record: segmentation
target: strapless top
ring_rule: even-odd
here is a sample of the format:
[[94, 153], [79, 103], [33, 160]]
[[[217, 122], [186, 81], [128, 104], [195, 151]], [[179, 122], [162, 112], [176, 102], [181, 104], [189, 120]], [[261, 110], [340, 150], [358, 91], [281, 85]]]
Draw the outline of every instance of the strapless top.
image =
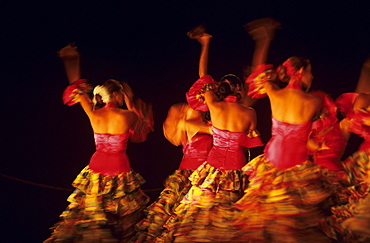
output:
[[209, 154], [207, 159], [207, 163], [217, 168], [224, 170], [239, 170], [246, 164], [246, 160], [244, 152], [243, 147], [249, 147], [247, 148], [255, 147], [263, 145], [258, 133], [254, 130], [248, 133], [240, 132], [232, 132], [224, 130], [221, 130], [215, 127], [212, 127], [213, 133], [213, 146]]
[[266, 145], [264, 150], [265, 158], [277, 168], [280, 169], [285, 169], [302, 163], [308, 160], [308, 155], [307, 142], [310, 129], [311, 125], [311, 122], [308, 122], [300, 124], [293, 124], [282, 122], [272, 118], [272, 137]]
[[191, 141], [183, 145], [183, 157], [179, 167], [180, 170], [190, 169], [194, 170], [198, 168], [201, 164], [207, 160], [207, 158], [208, 154], [211, 149], [213, 141], [212, 136], [213, 135], [202, 133], [197, 133], [192, 137]]
[[104, 134], [94, 133], [95, 142], [96, 146], [96, 151], [90, 159], [89, 168], [96, 172], [106, 175], [110, 175], [111, 176], [130, 171], [130, 163], [126, 153], [127, 145], [128, 140], [130, 136], [129, 132], [121, 134]]

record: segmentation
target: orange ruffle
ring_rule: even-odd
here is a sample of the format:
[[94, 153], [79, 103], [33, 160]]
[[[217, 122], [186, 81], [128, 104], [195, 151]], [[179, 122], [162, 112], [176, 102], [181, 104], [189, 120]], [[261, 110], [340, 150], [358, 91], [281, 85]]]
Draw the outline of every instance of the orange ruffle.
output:
[[63, 219], [54, 226], [52, 235], [46, 242], [69, 240], [92, 242], [109, 240], [115, 242], [130, 237], [134, 234], [134, 230], [133, 226], [141, 219], [143, 210], [149, 201], [149, 197], [140, 189], [140, 185], [146, 181], [137, 173], [132, 171], [114, 176], [104, 176], [91, 170], [87, 166], [82, 170], [73, 183], [76, 190], [69, 196], [68, 200], [70, 203], [66, 210], [59, 216]]
[[239, 242], [232, 240], [237, 230], [231, 226], [230, 223], [234, 217], [235, 209], [232, 204], [240, 198], [248, 183], [247, 176], [240, 170], [220, 170], [204, 162], [190, 177], [193, 185], [180, 204], [164, 226], [166, 229], [161, 236], [155, 239], [155, 242]]
[[236, 213], [235, 218], [232, 223], [233, 226], [239, 228], [238, 233], [235, 237], [239, 240], [249, 241], [276, 242], [308, 242], [319, 241], [327, 242], [328, 238], [319, 230], [319, 220], [325, 216], [324, 212], [325, 208], [326, 202], [333, 193], [334, 189], [332, 185], [327, 179], [327, 169], [308, 160], [302, 164], [283, 170], [276, 169], [262, 154], [254, 159], [242, 168], [249, 176], [250, 184], [241, 200], [235, 203], [236, 207], [242, 211]]
[[174, 212], [174, 210], [179, 204], [191, 187], [190, 179], [189, 181], [188, 177], [192, 174], [193, 170], [177, 170], [167, 178], [165, 184], [165, 188], [160, 194], [157, 200], [150, 205], [146, 210], [146, 217], [142, 221], [138, 223], [136, 227], [138, 232], [136, 235], [131, 241], [136, 243], [145, 242], [153, 242], [154, 238], [158, 237], [164, 230], [163, 226], [169, 218]]

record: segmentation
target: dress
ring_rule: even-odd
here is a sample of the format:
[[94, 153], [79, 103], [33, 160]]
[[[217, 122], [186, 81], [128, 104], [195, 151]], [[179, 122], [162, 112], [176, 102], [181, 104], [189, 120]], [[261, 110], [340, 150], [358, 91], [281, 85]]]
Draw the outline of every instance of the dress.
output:
[[177, 170], [165, 180], [165, 189], [160, 194], [158, 198], [146, 210], [147, 216], [137, 224], [137, 229], [138, 233], [131, 240], [131, 242], [153, 242], [154, 238], [158, 237], [164, 230], [163, 226], [172, 214], [173, 216], [174, 210], [178, 205], [191, 187], [189, 177], [193, 172], [196, 169], [205, 161], [212, 146], [212, 135], [202, 133], [198, 133], [193, 136], [189, 142], [183, 145], [183, 157], [178, 170]]
[[[299, 124], [291, 124], [272, 118], [272, 137], [266, 145], [263, 153], [255, 158], [242, 168], [249, 178], [249, 184], [242, 198], [235, 203], [236, 208], [240, 210], [235, 213], [232, 225], [239, 230], [231, 242], [328, 242], [328, 238], [318, 229], [319, 220], [325, 216], [320, 206], [333, 194], [332, 184], [327, 181], [327, 169], [309, 160], [308, 155], [307, 143], [312, 123], [311, 121]], [[246, 81], [249, 85], [249, 94], [253, 98], [265, 96], [264, 82], [268, 81], [272, 73], [270, 65], [261, 65]], [[301, 88], [297, 83], [289, 83], [286, 88], [295, 89]]]
[[342, 242], [370, 242], [370, 233], [367, 227], [370, 220], [369, 187], [370, 169], [370, 127], [364, 124], [364, 119], [370, 116], [369, 111], [361, 110], [355, 112], [350, 109], [345, 107], [352, 107], [353, 101], [357, 94], [351, 93], [346, 93], [338, 98], [340, 107], [345, 113], [348, 124], [349, 131], [358, 135], [364, 138], [364, 142], [360, 146], [357, 152], [347, 158], [343, 163], [344, 170], [347, 175], [346, 179], [349, 185], [348, 189], [349, 193], [347, 203], [332, 207], [332, 215], [321, 221], [321, 228], [331, 239]]
[[117, 242], [130, 236], [134, 233], [133, 229], [133, 225], [141, 219], [143, 210], [149, 200], [148, 196], [139, 188], [145, 181], [141, 176], [130, 168], [130, 164], [126, 154], [126, 148], [129, 137], [129, 133], [115, 135], [95, 133], [96, 152], [93, 155], [88, 166], [83, 169], [72, 184], [77, 189], [67, 198], [70, 203], [66, 210], [60, 215], [61, 219], [53, 228], [52, 236], [44, 242], [57, 242], [64, 240], [63, 242], [101, 242], [105, 240], [111, 242]]
[[[147, 135], [152, 128], [153, 124], [150, 107], [139, 101], [135, 112], [138, 116], [138, 122], [132, 130], [122, 134], [106, 134], [94, 133], [96, 151], [92, 156], [88, 165], [81, 171], [72, 184], [75, 188], [74, 192], [68, 197], [69, 205], [60, 216], [61, 220], [52, 227], [52, 235], [45, 242], [126, 242], [135, 233], [134, 225], [143, 218], [143, 211], [150, 199], [140, 188], [145, 181], [141, 175], [131, 169], [130, 162], [126, 152], [128, 140], [133, 138], [136, 141], [144, 141]], [[79, 101], [78, 95], [85, 90], [86, 85], [84, 80], [78, 80], [67, 88], [62, 96], [65, 104], [72, 105]], [[114, 104], [109, 103], [105, 106], [117, 108]], [[148, 115], [146, 118], [139, 115], [144, 113]]]
[[262, 146], [262, 142], [255, 130], [248, 133], [223, 131], [213, 126], [213, 146], [208, 156], [207, 161], [197, 168], [189, 179], [193, 185], [173, 214], [164, 226], [166, 229], [162, 235], [155, 240], [155, 242], [229, 242], [235, 230], [231, 228], [229, 223], [234, 211], [232, 205], [236, 201], [241, 197], [244, 190], [248, 184], [248, 177], [240, 170], [246, 162], [244, 154], [243, 147], [251, 147]]

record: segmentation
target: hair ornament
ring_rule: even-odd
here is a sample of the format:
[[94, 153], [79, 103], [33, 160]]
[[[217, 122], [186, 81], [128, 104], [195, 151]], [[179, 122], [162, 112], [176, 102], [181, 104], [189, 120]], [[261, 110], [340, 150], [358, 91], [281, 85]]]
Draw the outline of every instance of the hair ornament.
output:
[[[111, 96], [108, 91], [106, 87], [102, 85], [98, 85], [94, 88], [93, 93], [94, 96], [98, 94], [99, 96], [100, 94], [102, 102], [107, 103], [109, 102]], [[94, 103], [96, 103], [95, 101]]]

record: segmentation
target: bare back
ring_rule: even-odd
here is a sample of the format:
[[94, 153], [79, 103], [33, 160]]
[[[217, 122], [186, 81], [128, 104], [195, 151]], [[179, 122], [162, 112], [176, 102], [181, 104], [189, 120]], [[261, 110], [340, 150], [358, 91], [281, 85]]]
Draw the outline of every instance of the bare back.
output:
[[270, 99], [272, 114], [274, 118], [280, 121], [289, 123], [294, 124], [299, 124], [311, 121], [316, 116], [320, 113], [322, 105], [322, 101], [320, 97], [314, 95], [303, 91], [298, 89], [293, 89], [285, 88], [283, 89], [279, 89], [271, 90], [267, 93]]
[[95, 133], [111, 134], [122, 134], [128, 132], [130, 128], [136, 119], [136, 115], [133, 111], [125, 110], [117, 108], [102, 108], [95, 111], [89, 116], [92, 127]]
[[229, 102], [223, 101], [218, 101], [214, 102], [209, 102], [208, 105], [211, 115], [212, 125], [219, 129], [234, 132], [247, 132], [256, 128], [257, 121], [255, 112], [253, 108], [246, 107], [238, 103]]

